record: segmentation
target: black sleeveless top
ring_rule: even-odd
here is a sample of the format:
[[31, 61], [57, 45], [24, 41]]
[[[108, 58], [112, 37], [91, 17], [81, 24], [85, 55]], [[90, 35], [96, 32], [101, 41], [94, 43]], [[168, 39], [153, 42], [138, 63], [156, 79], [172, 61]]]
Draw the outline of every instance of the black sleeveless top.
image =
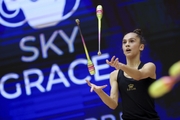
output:
[[[119, 70], [118, 75], [118, 79], [117, 79], [121, 100], [122, 98], [122, 110], [123, 114], [122, 116], [123, 120], [160, 120], [155, 109], [155, 104], [153, 99], [149, 96], [148, 92], [148, 88], [153, 81], [154, 83], [154, 79], [150, 78], [148, 78], [137, 81], [132, 78], [128, 78], [124, 76], [124, 72], [121, 70]], [[138, 67], [138, 69], [142, 68], [144, 64], [142, 62]]]

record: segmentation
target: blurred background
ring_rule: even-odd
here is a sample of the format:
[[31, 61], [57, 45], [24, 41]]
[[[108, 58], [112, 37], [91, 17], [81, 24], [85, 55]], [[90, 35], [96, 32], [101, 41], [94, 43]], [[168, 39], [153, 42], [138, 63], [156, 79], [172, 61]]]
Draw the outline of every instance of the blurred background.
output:
[[[141, 28], [147, 43], [146, 47], [142, 54], [141, 60], [144, 62], [154, 62], [157, 67], [157, 79], [163, 76], [169, 75], [168, 71], [172, 64], [180, 60], [180, 0], [0, 0], [0, 91], [0, 119], [3, 120], [121, 120], [122, 109], [120, 105], [116, 110], [112, 110], [106, 106], [94, 92], [91, 93], [89, 87], [84, 80], [87, 79], [98, 85], [109, 85], [104, 90], [108, 95], [110, 91], [109, 78], [110, 72], [115, 70], [105, 63], [105, 59], [110, 59], [113, 55], [117, 56], [121, 62], [125, 63], [125, 59], [121, 48], [123, 35], [137, 28]], [[172, 91], [161, 97], [156, 100], [156, 108], [161, 120], [180, 120], [180, 85], [178, 82], [174, 87]], [[80, 19], [80, 27], [82, 31], [90, 57], [95, 66], [96, 71], [96, 75], [90, 75], [87, 68], [87, 61], [80, 35], [75, 19]], [[103, 15], [101, 27], [101, 56], [97, 56], [98, 48], [98, 23], [96, 15], [96, 9], [97, 5], [102, 5], [103, 9]], [[119, 101], [121, 104], [121, 97]]]

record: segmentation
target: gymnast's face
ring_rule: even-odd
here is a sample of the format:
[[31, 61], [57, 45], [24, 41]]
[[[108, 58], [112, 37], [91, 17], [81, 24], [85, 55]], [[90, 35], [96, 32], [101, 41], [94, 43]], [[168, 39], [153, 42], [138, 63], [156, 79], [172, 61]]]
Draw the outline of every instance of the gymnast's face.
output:
[[134, 57], [136, 56], [141, 54], [140, 53], [144, 48], [144, 44], [142, 44], [140, 43], [140, 39], [136, 33], [131, 32], [131, 33], [126, 34], [123, 39], [122, 44], [123, 53], [124, 53], [126, 57], [131, 57], [129, 58]]

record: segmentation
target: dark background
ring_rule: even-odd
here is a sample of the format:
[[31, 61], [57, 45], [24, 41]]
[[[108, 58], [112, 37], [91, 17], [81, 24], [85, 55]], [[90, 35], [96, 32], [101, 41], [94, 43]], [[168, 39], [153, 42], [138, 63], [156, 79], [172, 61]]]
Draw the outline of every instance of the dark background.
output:
[[[74, 52], [70, 53], [67, 44], [63, 39], [62, 36], [57, 35], [53, 43], [63, 51], [63, 55], [58, 55], [52, 50], [48, 50], [48, 58], [43, 58], [42, 56], [40, 39], [40, 34], [44, 34], [45, 38], [45, 42], [49, 40], [55, 31], [63, 30], [68, 37], [70, 37], [74, 28], [78, 28], [74, 20], [78, 18], [80, 21], [80, 26], [91, 58], [97, 57], [98, 45], [97, 34], [98, 36], [96, 12], [96, 5], [103, 5], [103, 12], [101, 38], [101, 45], [102, 55], [108, 55], [108, 60], [114, 55], [119, 56], [120, 61], [125, 63], [125, 58], [121, 49], [121, 42], [123, 35], [137, 28], [142, 29], [145, 38], [147, 42], [146, 48], [142, 55], [142, 61], [151, 61], [155, 63], [157, 67], [157, 79], [163, 76], [169, 75], [168, 71], [172, 64], [180, 60], [180, 9], [180, 0], [81, 0], [79, 6], [75, 12], [67, 19], [59, 22], [57, 25], [40, 29], [34, 29], [27, 22], [21, 26], [17, 27], [9, 27], [1, 23], [0, 28], [0, 79], [2, 83], [2, 78], [9, 73], [14, 73], [18, 75], [19, 79], [9, 79], [4, 84], [4, 89], [11, 94], [15, 93], [16, 89], [15, 84], [20, 83], [22, 92], [21, 95], [13, 99], [7, 99], [2, 94], [2, 85], [0, 87], [0, 120], [23, 120], [30, 119], [39, 120], [43, 119], [64, 120], [84, 120], [91, 117], [91, 120], [120, 119], [121, 109], [121, 105], [114, 111], [105, 106], [96, 94], [89, 92], [89, 88], [86, 83], [76, 84], [72, 81], [69, 75], [70, 68], [69, 65], [78, 59], [86, 60], [86, 58], [79, 31], [76, 34], [74, 44]], [[156, 108], [159, 115], [162, 120], [180, 120], [180, 87], [178, 82], [172, 90], [161, 98], [156, 99]], [[24, 71], [29, 70], [34, 68], [40, 70], [43, 75], [43, 80], [42, 85], [45, 89], [45, 91], [41, 92], [36, 88], [32, 88], [31, 95], [27, 95], [25, 90], [26, 86], [24, 82]], [[103, 90], [109, 94], [110, 87], [107, 77], [100, 80], [98, 77], [89, 75], [86, 65], [80, 63], [73, 71], [75, 76], [80, 79], [90, 76], [92, 82], [98, 85], [108, 84], [108, 87]], [[20, 41], [27, 36], [33, 36], [37, 39], [33, 42], [28, 42], [27, 45], [36, 47], [39, 51], [39, 56], [32, 62], [23, 62], [21, 59], [22, 56], [31, 56], [33, 52], [25, 52], [20, 49]], [[52, 88], [49, 92], [46, 88], [53, 65], [57, 65], [60, 71], [55, 73], [54, 80], [61, 80], [65, 79], [69, 82], [70, 86], [68, 87], [61, 83], [52, 85]], [[10, 19], [3, 16], [3, 14], [0, 15], [1, 19], [13, 23], [25, 19], [22, 9], [16, 17]], [[68, 13], [75, 4], [76, 0], [66, 0], [64, 15]], [[103, 66], [106, 68], [100, 70], [99, 75], [107, 75], [114, 69], [112, 68]], [[1, 2], [1, 7], [3, 11], [11, 15], [14, 12], [8, 10], [4, 2]], [[37, 80], [38, 76], [35, 74], [30, 76], [31, 83]], [[104, 65], [106, 57], [98, 61], [97, 65]], [[63, 74], [63, 76], [58, 74], [58, 72]], [[39, 8], [31, 8], [35, 10]]]

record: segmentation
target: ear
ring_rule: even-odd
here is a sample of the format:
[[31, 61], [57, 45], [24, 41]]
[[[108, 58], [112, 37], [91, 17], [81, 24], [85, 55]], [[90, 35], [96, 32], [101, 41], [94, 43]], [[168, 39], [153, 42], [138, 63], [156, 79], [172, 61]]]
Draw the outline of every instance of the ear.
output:
[[141, 44], [139, 48], [140, 51], [143, 51], [144, 49], [144, 44]]

